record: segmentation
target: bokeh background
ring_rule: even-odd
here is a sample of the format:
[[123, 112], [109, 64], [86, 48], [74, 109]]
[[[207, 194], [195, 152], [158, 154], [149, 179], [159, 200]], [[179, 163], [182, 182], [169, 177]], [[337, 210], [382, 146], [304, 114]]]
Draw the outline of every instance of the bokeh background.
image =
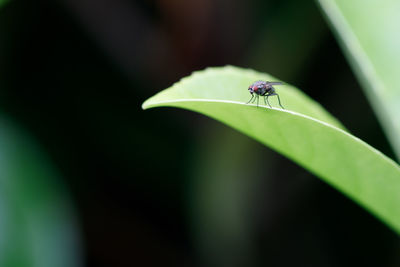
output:
[[264, 1], [192, 0], [75, 0], [41, 1], [11, 0], [0, 7], [0, 214], [0, 262], [7, 266], [56, 266], [62, 258], [64, 266], [400, 266], [400, 243], [397, 235], [350, 200], [286, 158], [221, 124], [198, 114], [170, 108], [143, 111], [140, 106], [144, 100], [196, 70], [230, 64], [266, 72], [296, 86], [319, 102], [336, 117], [354, 134], [392, 158], [393, 154], [372, 111], [315, 1], [275, 0]]

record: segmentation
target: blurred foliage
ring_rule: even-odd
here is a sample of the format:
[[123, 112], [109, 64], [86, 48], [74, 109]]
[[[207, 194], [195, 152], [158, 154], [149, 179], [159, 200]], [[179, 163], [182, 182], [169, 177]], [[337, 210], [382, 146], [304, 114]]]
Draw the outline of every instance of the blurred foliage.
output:
[[1, 239], [0, 246], [0, 266], [26, 267], [31, 266], [43, 267], [60, 266], [80, 266], [81, 260], [81, 254], [75, 218], [63, 185], [57, 172], [53, 169], [52, 164], [42, 153], [39, 147], [32, 142], [23, 132], [3, 117], [0, 121], [0, 232]]
[[[396, 0], [374, 1], [319, 0], [322, 7], [331, 23], [352, 66], [359, 80], [362, 85], [371, 105], [375, 110], [397, 155], [400, 160], [400, 121], [397, 117], [400, 112], [400, 85], [398, 81], [398, 71], [400, 68], [400, 37], [398, 27], [400, 24], [400, 2]], [[371, 19], [371, 14], [373, 14], [373, 19]]]
[[0, 0], [0, 6], [6, 3], [8, 0]]
[[[75, 205], [83, 240], [82, 244], [87, 266], [198, 266], [202, 263], [250, 263], [246, 266], [310, 266], [352, 266], [356, 265], [395, 266], [400, 262], [398, 237], [368, 213], [287, 159], [220, 124], [194, 113], [170, 109], [142, 111], [139, 106], [145, 99], [195, 70], [211, 66], [231, 64], [254, 68], [281, 78], [304, 89], [311, 97], [321, 103], [353, 133], [391, 157], [393, 154], [360, 88], [313, 1], [273, 0], [232, 1], [212, 0], [144, 1], [140, 0], [36, 1], [10, 1], [0, 9], [0, 111], [23, 126], [28, 135], [33, 135], [62, 177]], [[231, 253], [244, 250], [246, 255], [230, 258]], [[221, 176], [221, 170], [231, 165], [231, 173]], [[241, 151], [234, 155], [232, 151], [236, 144]], [[207, 188], [213, 188], [212, 195], [208, 198]], [[249, 176], [241, 180], [238, 175], [243, 173]], [[225, 248], [214, 244], [230, 244]]]

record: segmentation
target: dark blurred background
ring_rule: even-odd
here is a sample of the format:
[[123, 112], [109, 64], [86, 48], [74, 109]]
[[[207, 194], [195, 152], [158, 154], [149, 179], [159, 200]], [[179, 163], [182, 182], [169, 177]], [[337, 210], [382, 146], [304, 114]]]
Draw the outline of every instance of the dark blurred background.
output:
[[0, 8], [0, 110], [2, 115], [17, 123], [35, 140], [59, 172], [74, 209], [81, 240], [82, 266], [400, 266], [400, 242], [396, 234], [353, 202], [286, 158], [225, 126], [201, 115], [171, 108], [142, 111], [141, 104], [146, 99], [196, 70], [230, 64], [266, 72], [298, 87], [324, 106], [354, 134], [393, 158], [393, 154], [379, 125], [336, 41], [315, 2], [288, 0], [283, 1], [173, 0], [144, 1], [114, 0], [79, 0], [37, 1], [12, 0]]

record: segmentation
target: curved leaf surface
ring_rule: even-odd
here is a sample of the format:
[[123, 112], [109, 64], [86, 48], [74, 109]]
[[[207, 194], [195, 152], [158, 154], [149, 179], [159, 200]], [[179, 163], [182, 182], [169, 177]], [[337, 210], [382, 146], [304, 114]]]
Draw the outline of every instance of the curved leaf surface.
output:
[[[145, 101], [143, 105], [144, 109], [164, 106], [177, 107], [198, 112], [220, 121], [255, 139], [291, 159], [316, 175], [363, 206], [390, 226], [400, 234], [400, 193], [400, 169], [397, 164], [364, 142], [341, 129], [341, 124], [319, 105], [292, 86], [281, 86], [277, 90], [286, 109], [281, 109], [245, 104], [249, 98], [247, 87], [256, 80], [277, 80], [271, 76], [253, 71], [229, 66], [221, 68], [210, 68], [204, 71], [196, 72], [165, 90]], [[271, 98], [271, 104], [278, 106]]]

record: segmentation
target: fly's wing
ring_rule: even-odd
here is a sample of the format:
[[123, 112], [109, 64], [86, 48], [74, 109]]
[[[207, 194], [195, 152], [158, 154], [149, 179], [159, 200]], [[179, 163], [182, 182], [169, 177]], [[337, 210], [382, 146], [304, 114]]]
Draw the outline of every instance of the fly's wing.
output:
[[272, 85], [283, 85], [283, 83], [281, 82], [267, 82], [267, 84]]

